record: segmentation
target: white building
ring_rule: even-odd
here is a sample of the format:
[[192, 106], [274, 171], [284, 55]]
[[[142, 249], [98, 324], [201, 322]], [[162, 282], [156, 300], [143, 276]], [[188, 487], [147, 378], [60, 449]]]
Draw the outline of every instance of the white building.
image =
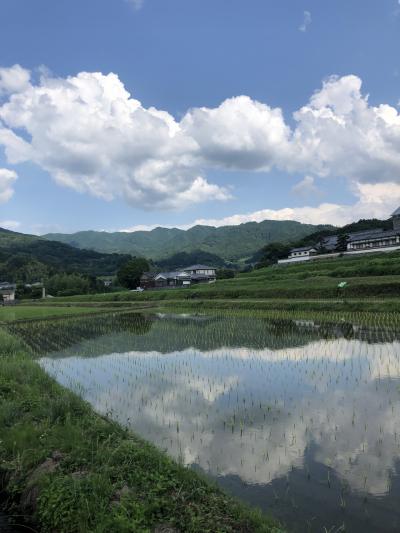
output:
[[0, 304], [3, 303], [13, 303], [15, 300], [15, 296], [16, 286], [17, 285], [6, 282], [0, 282]]
[[350, 234], [348, 235], [347, 252], [356, 253], [368, 252], [373, 250], [386, 249], [396, 249], [400, 247], [400, 207], [391, 215], [393, 227], [393, 230], [372, 230], [368, 232], [361, 232]]
[[[393, 229], [389, 230], [378, 228], [350, 233], [346, 235], [346, 250], [342, 252], [336, 248], [339, 241], [339, 235], [331, 235], [322, 239], [314, 248], [313, 246], [291, 249], [287, 259], [279, 260], [277, 264], [283, 264], [328, 257], [334, 257], [342, 254], [346, 255], [359, 254], [372, 252], [385, 251], [389, 252], [400, 249], [400, 206], [391, 216], [393, 225]], [[318, 248], [325, 251], [318, 254]]]
[[400, 232], [395, 230], [391, 231], [383, 231], [379, 233], [366, 234], [360, 235], [352, 235], [349, 237], [349, 241], [347, 245], [347, 251], [367, 250], [383, 248], [400, 246]]
[[289, 253], [288, 259], [295, 258], [304, 258], [314, 254], [318, 252], [317, 251], [314, 247], [310, 246], [306, 247], [303, 247], [290, 249], [290, 255]]
[[183, 269], [181, 269], [191, 275], [200, 276], [205, 276], [209, 278], [216, 278], [216, 270], [213, 268], [205, 265], [197, 264], [196, 265], [192, 265]]
[[317, 254], [317, 250], [311, 246], [306, 247], [302, 247], [296, 248], [291, 249], [287, 259], [278, 260], [278, 264], [284, 264], [300, 262], [309, 260]]

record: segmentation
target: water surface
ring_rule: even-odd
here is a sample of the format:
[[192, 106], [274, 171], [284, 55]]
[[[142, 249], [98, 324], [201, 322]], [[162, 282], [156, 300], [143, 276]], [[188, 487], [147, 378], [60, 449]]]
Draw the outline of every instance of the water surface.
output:
[[41, 354], [40, 364], [62, 384], [78, 392], [100, 412], [117, 420], [152, 442], [186, 465], [204, 471], [233, 494], [277, 516], [293, 531], [342, 531], [361, 532], [370, 531], [391, 532], [400, 531], [400, 404], [400, 333], [393, 330], [370, 329], [350, 324], [319, 324], [314, 322], [214, 316], [162, 315], [147, 318], [134, 315], [117, 315], [113, 318], [80, 319], [57, 325], [47, 325], [30, 334], [30, 341]]

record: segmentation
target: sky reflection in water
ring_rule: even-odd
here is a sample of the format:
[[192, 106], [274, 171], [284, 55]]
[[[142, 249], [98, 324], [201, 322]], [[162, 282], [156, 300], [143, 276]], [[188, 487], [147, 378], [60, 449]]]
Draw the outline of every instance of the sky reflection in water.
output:
[[148, 330], [138, 335], [126, 330], [84, 339], [60, 351], [51, 352], [40, 360], [42, 366], [61, 383], [77, 391], [99, 411], [130, 427], [185, 464], [204, 470], [235, 494], [276, 514], [296, 531], [318, 531], [345, 523], [348, 531], [400, 531], [400, 514], [396, 501], [400, 495], [399, 473], [400, 439], [400, 341], [393, 332], [387, 335], [344, 329], [343, 325], [319, 327], [311, 323], [282, 322], [275, 324], [262, 319], [200, 318], [160, 316], [151, 320]]

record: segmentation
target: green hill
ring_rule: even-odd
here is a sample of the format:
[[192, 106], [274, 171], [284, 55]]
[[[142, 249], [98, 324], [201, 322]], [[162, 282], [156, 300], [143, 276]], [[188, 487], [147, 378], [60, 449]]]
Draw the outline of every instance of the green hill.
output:
[[284, 243], [278, 242], [265, 245], [246, 261], [246, 263], [254, 265], [257, 267], [267, 266], [276, 263], [278, 259], [286, 258], [289, 252], [291, 247], [313, 246], [317, 246], [323, 242], [324, 238], [334, 235], [341, 234], [348, 234], [355, 232], [378, 229], [390, 230], [394, 226], [391, 218], [386, 220], [374, 219], [361, 219], [357, 222], [353, 222], [342, 227], [338, 228], [318, 230], [298, 240], [293, 240], [289, 243]]
[[59, 241], [81, 249], [88, 249], [111, 253], [126, 253], [143, 256], [155, 260], [164, 259], [178, 253], [185, 252], [202, 251], [217, 255], [225, 261], [236, 262], [248, 258], [265, 245], [275, 241], [286, 243], [298, 240], [314, 232], [333, 228], [333, 226], [304, 224], [294, 221], [282, 221], [266, 220], [259, 223], [251, 222], [235, 226], [225, 226], [217, 228], [210, 226], [195, 226], [187, 230], [183, 230], [175, 228], [170, 229], [158, 227], [151, 231], [139, 231], [130, 233], [122, 232], [106, 233], [108, 232], [84, 231], [71, 234], [49, 234], [42, 236], [47, 239]]
[[[258, 308], [267, 309], [281, 307], [276, 301], [283, 301], [283, 308], [309, 308], [303, 301], [312, 299], [317, 302], [316, 307], [321, 310], [328, 309], [330, 299], [335, 309], [335, 301], [350, 298], [364, 299], [372, 305], [376, 299], [376, 310], [390, 310], [392, 298], [398, 301], [400, 294], [400, 251], [390, 252], [381, 252], [356, 256], [347, 256], [310, 261], [279, 266], [275, 265], [239, 274], [233, 279], [220, 279], [215, 283], [194, 286], [182, 289], [145, 291], [141, 293], [123, 292], [85, 296], [76, 296], [70, 301], [111, 302], [136, 302], [153, 301], [163, 305], [188, 306], [200, 309], [209, 307], [238, 309], [243, 308]], [[348, 282], [344, 291], [339, 288], [338, 284], [344, 281]], [[387, 299], [388, 303], [383, 306], [382, 301]], [[399, 309], [398, 302], [394, 308]]]
[[49, 241], [40, 237], [14, 232], [0, 228], [0, 280], [29, 282], [36, 281], [58, 272], [75, 273], [92, 276], [109, 275], [114, 274], [121, 264], [128, 260], [130, 256], [126, 255], [101, 253], [89, 250], [80, 250], [69, 245], [54, 241]]

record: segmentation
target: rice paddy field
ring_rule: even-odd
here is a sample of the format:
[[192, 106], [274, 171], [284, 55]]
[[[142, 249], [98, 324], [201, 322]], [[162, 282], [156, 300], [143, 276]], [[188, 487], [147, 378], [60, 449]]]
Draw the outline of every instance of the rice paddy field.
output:
[[187, 468], [201, 472], [238, 499], [276, 517], [291, 532], [347, 531], [358, 533], [369, 531], [398, 532], [400, 528], [400, 325], [396, 314], [326, 313], [321, 310], [306, 314], [273, 310], [248, 313], [238, 310], [195, 313], [182, 311], [140, 314], [131, 312], [31, 322], [11, 322], [6, 326], [9, 333], [29, 346], [36, 360], [49, 376], [91, 404], [96, 411], [152, 443]]

